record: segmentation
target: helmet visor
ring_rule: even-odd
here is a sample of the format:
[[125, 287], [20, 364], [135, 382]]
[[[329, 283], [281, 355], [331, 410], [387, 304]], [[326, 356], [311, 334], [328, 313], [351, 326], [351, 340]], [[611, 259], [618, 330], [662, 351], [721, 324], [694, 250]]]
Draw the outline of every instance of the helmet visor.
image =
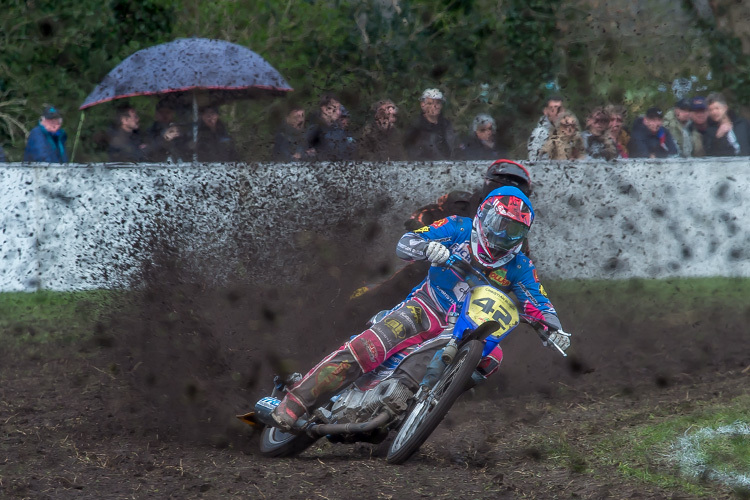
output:
[[488, 249], [492, 254], [502, 254], [511, 250], [525, 238], [529, 231], [529, 227], [520, 222], [508, 218], [498, 213], [494, 210], [490, 209], [485, 211], [480, 220], [482, 228]]

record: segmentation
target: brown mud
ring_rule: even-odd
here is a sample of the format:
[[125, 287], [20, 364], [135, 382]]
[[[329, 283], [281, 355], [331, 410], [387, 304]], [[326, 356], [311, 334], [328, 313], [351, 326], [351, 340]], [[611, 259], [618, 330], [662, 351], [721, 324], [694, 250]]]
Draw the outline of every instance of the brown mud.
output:
[[[628, 304], [603, 309], [604, 297], [554, 297], [564, 325], [575, 335], [569, 359], [541, 346], [533, 331], [520, 328], [504, 341], [505, 359], [497, 376], [461, 400], [417, 455], [402, 466], [388, 466], [378, 445], [317, 443], [297, 459], [267, 459], [258, 453], [258, 436], [233, 416], [245, 412], [270, 389], [273, 373], [305, 370], [359, 329], [377, 301], [347, 299], [357, 285], [391, 271], [377, 268], [358, 273], [335, 255], [314, 263], [322, 272], [300, 271], [299, 287], [250, 286], [239, 284], [217, 290], [204, 287], [199, 280], [175, 271], [177, 263], [166, 265], [100, 323], [85, 342], [7, 348], [0, 355], [0, 498], [253, 498], [257, 499], [520, 498], [605, 498], [676, 499], [699, 498], [683, 490], [656, 486], [622, 474], [616, 457], [601, 457], [597, 446], [610, 436], [710, 404], [721, 404], [745, 393], [749, 375], [742, 313], [702, 317], [707, 311], [637, 320]], [[743, 493], [709, 484], [710, 498], [742, 498]], [[648, 466], [668, 474], [674, 468], [655, 455]]]

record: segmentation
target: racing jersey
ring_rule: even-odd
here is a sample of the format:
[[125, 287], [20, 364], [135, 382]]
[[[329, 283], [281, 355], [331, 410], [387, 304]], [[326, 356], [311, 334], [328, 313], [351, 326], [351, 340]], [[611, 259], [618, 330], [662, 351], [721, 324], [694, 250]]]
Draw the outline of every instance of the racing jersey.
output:
[[[512, 291], [520, 303], [520, 311], [533, 317], [542, 317], [549, 323], [560, 329], [561, 327], [554, 308], [538, 278], [533, 262], [524, 253], [519, 253], [507, 264], [496, 269], [489, 270], [475, 266], [475, 268], [481, 270], [493, 285], [505, 292]], [[434, 241], [445, 245], [451, 253], [471, 262], [471, 253], [470, 242], [473, 218], [450, 216], [434, 223], [403, 235], [397, 245], [396, 253], [402, 260], [426, 260], [425, 250], [429, 242]], [[447, 267], [431, 266], [427, 276], [420, 284], [411, 291], [409, 298], [416, 295], [435, 308], [437, 313], [446, 313], [454, 304], [459, 312], [469, 288], [469, 284]]]

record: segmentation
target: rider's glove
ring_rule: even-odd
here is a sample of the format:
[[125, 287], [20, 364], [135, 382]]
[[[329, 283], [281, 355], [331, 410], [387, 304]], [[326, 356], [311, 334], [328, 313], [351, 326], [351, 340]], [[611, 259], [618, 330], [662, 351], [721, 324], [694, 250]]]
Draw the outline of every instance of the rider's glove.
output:
[[425, 254], [428, 261], [434, 264], [442, 264], [447, 261], [450, 256], [450, 252], [447, 247], [437, 242], [429, 242], [425, 250]]
[[570, 334], [567, 333], [559, 329], [558, 331], [550, 333], [548, 337], [548, 341], [556, 345], [561, 351], [565, 351], [566, 349], [570, 347]]

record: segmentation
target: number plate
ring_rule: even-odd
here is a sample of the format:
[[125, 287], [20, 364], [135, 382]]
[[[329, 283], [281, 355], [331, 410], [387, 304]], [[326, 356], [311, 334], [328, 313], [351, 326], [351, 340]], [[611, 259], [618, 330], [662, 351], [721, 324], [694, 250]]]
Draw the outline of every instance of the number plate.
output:
[[501, 329], [494, 333], [493, 336], [500, 337], [519, 324], [519, 317], [516, 306], [510, 297], [498, 290], [490, 286], [480, 286], [475, 288], [472, 293], [467, 314], [472, 321], [479, 325], [491, 320], [497, 321], [501, 325]]

